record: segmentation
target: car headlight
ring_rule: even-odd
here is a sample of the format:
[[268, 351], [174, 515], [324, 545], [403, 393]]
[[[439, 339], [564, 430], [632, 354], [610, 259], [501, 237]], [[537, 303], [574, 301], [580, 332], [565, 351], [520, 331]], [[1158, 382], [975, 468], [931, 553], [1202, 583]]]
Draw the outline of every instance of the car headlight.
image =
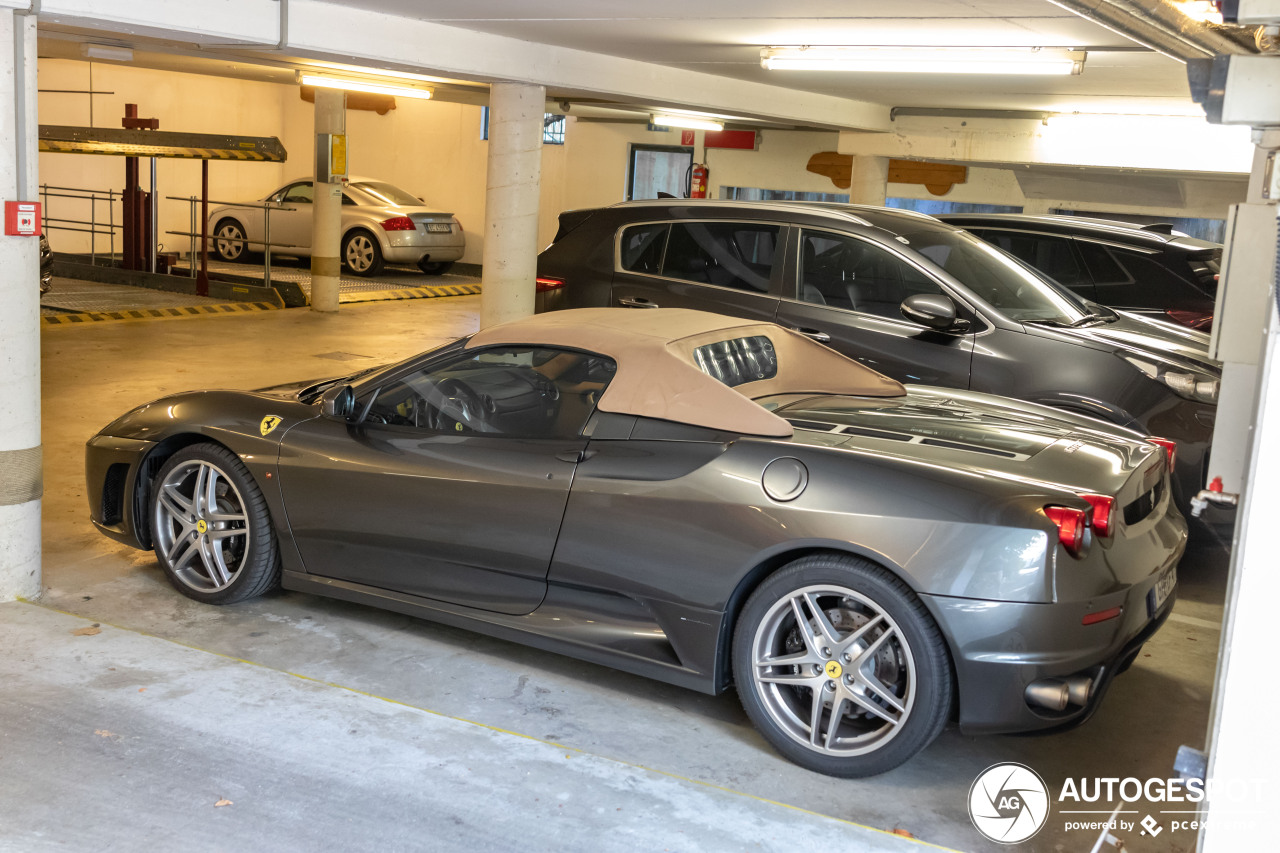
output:
[[1216, 377], [1200, 372], [1181, 370], [1175, 367], [1146, 360], [1128, 355], [1120, 355], [1123, 359], [1147, 376], [1163, 383], [1176, 394], [1186, 399], [1207, 403], [1216, 404], [1219, 394], [1220, 380]]

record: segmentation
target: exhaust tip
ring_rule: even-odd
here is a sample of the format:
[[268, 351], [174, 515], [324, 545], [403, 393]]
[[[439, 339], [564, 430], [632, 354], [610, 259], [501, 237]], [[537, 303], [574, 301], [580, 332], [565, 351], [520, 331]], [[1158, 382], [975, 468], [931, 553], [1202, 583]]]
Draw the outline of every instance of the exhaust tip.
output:
[[1092, 696], [1096, 680], [1088, 676], [1072, 676], [1065, 679], [1043, 679], [1029, 684], [1024, 691], [1024, 697], [1029, 704], [1050, 710], [1060, 712], [1066, 710], [1069, 706], [1084, 707]]

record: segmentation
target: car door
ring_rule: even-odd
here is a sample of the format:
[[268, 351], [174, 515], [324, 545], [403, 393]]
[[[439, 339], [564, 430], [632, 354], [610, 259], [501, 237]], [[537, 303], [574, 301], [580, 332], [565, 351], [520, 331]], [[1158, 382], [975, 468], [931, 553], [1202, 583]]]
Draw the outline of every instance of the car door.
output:
[[276, 195], [280, 203], [278, 207], [269, 208], [270, 241], [274, 244], [273, 249], [281, 254], [309, 253], [312, 237], [313, 209], [313, 185], [311, 181], [302, 181], [290, 185]]
[[534, 610], [544, 597], [547, 574], [576, 465], [588, 442], [581, 432], [615, 366], [605, 357], [544, 348], [503, 347], [456, 351], [362, 391], [355, 410], [364, 415], [359, 424], [321, 417], [292, 428], [281, 443], [280, 484], [288, 518], [305, 570], [311, 574], [502, 613], [521, 614]]
[[788, 265], [794, 293], [781, 299], [776, 322], [797, 330], [878, 371], [901, 381], [969, 388], [974, 333], [944, 333], [925, 328], [902, 317], [899, 305], [911, 294], [947, 294], [946, 289], [908, 259], [878, 243], [862, 237], [833, 231], [807, 228], [796, 230], [793, 262]]
[[614, 276], [611, 291], [611, 305], [635, 308], [676, 307], [728, 314], [755, 320], [772, 321], [776, 314], [781, 283], [780, 242], [784, 227], [775, 223], [707, 220], [639, 223], [623, 228], [617, 238]]

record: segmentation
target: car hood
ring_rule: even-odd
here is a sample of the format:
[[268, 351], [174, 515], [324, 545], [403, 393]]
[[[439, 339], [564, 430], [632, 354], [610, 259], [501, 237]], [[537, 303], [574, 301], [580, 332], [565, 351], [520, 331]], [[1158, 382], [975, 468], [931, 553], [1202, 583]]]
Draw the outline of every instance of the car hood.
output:
[[1115, 320], [1078, 328], [1071, 328], [1030, 323], [1024, 325], [1028, 333], [1107, 350], [1123, 352], [1159, 360], [1185, 363], [1215, 374], [1221, 371], [1220, 364], [1210, 357], [1208, 351], [1209, 335], [1179, 325], [1127, 312], [1117, 311]]
[[783, 405], [774, 412], [797, 428], [793, 441], [860, 450], [911, 461], [1082, 492], [1122, 493], [1138, 469], [1147, 470], [1162, 451], [1133, 431], [1055, 409], [975, 392], [910, 385], [906, 396], [891, 398], [816, 396]]

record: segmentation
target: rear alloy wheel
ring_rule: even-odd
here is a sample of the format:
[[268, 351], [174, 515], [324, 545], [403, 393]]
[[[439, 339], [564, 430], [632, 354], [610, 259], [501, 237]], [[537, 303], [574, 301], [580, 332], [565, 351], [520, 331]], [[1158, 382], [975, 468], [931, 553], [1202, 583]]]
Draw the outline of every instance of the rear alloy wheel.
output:
[[858, 557], [822, 555], [800, 559], [768, 577], [746, 602], [734, 634], [733, 671], [743, 708], [763, 735], [779, 752], [805, 768], [836, 777], [864, 777], [888, 771], [917, 754], [936, 738], [949, 718], [952, 695], [951, 667], [946, 645], [929, 613], [908, 587], [884, 569]]
[[243, 226], [237, 221], [233, 219], [224, 219], [215, 226], [213, 243], [215, 252], [222, 260], [229, 262], [236, 262], [242, 260], [247, 253], [247, 247], [244, 241], [246, 236]]
[[350, 233], [344, 238], [342, 246], [342, 265], [345, 270], [354, 275], [366, 277], [378, 274], [383, 266], [382, 252], [376, 238], [366, 231], [358, 230]]
[[418, 267], [424, 274], [433, 276], [446, 274], [454, 265], [454, 261], [444, 262], [433, 262], [424, 260], [418, 262]]
[[279, 563], [276, 538], [264, 498], [240, 459], [219, 444], [197, 444], [179, 451], [165, 463], [153, 483], [152, 518], [155, 553], [173, 585], [184, 594], [204, 603], [225, 604], [256, 596], [274, 587], [279, 581]]

